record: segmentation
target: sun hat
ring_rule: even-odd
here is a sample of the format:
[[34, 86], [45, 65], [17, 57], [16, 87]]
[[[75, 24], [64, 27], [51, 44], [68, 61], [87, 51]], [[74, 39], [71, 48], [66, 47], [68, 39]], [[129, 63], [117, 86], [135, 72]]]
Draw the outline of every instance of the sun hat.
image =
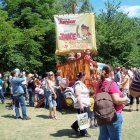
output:
[[74, 53], [70, 53], [68, 56], [68, 60], [72, 60], [76, 59], [75, 56], [75, 54]]
[[28, 79], [29, 78], [33, 77], [33, 74], [29, 73], [28, 75]]

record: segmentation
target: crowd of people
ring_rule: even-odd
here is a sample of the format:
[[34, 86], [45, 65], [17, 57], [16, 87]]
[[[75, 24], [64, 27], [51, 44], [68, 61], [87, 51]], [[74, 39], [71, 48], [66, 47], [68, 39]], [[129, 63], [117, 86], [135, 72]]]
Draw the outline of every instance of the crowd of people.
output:
[[[133, 79], [138, 78], [139, 80], [139, 69], [135, 68], [127, 67], [129, 68], [121, 67], [123, 68], [118, 67], [117, 69], [116, 67], [116, 72], [114, 77], [114, 81], [117, 83], [118, 87], [122, 92], [123, 97], [124, 96], [126, 96], [130, 99], [129, 108], [130, 113], [132, 110], [132, 106], [134, 102], [134, 98], [133, 98], [131, 94], [130, 96], [130, 92], [129, 90]], [[139, 111], [139, 97], [136, 97], [136, 111]]]
[[[125, 105], [129, 105], [129, 111], [132, 112], [132, 106], [134, 102], [134, 97], [130, 95], [129, 88], [130, 90], [131, 83], [135, 77], [140, 77], [139, 70], [140, 69], [134, 68], [117, 67], [115, 70], [110, 65], [105, 65], [102, 70], [99, 77], [97, 86], [95, 91], [90, 91], [84, 83], [86, 77], [86, 73], [80, 72], [76, 75], [76, 80], [79, 84], [75, 85], [75, 94], [77, 98], [78, 102], [74, 106], [75, 109], [77, 109], [78, 114], [85, 112], [89, 113], [90, 123], [90, 127], [95, 129], [98, 125], [94, 116], [94, 96], [96, 99], [96, 94], [97, 94], [103, 89], [104, 89], [109, 81], [114, 80], [109, 88], [109, 93], [113, 100], [117, 114], [117, 121], [109, 125], [100, 126], [99, 140], [108, 139], [108, 138], [112, 139], [115, 137], [121, 139], [122, 126], [123, 118], [121, 113]], [[69, 82], [68, 81], [62, 82], [65, 79], [61, 76], [63, 71], [58, 70], [55, 75], [53, 71], [48, 72], [42, 76], [38, 76], [38, 74], [30, 74], [26, 75], [26, 73], [22, 72], [18, 69], [14, 69], [6, 80], [2, 79], [2, 74], [0, 74], [0, 95], [1, 101], [4, 105], [5, 100], [3, 88], [4, 84], [8, 81], [8, 87], [9, 85], [12, 102], [12, 107], [15, 111], [16, 117], [14, 118], [19, 119], [28, 120], [32, 119], [27, 115], [26, 110], [26, 102], [28, 102], [30, 107], [36, 106], [39, 101], [43, 99], [44, 104], [44, 108], [49, 108], [49, 119], [57, 119], [57, 110], [61, 111], [63, 107], [62, 105], [63, 99], [63, 93], [64, 89], [68, 86]], [[90, 137], [90, 135], [86, 129], [82, 130], [79, 130], [78, 123], [76, 120], [71, 126], [76, 132], [80, 132], [81, 135], [85, 137]], [[136, 97], [136, 111], [139, 111], [139, 97]], [[22, 111], [22, 118], [19, 112], [19, 103]]]

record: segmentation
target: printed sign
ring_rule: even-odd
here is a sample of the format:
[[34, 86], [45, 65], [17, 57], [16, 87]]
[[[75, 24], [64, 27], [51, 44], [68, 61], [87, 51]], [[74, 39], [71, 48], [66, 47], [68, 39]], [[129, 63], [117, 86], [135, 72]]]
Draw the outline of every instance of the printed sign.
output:
[[56, 54], [59, 55], [67, 54], [71, 52], [75, 52], [75, 53], [83, 51], [87, 49], [89, 49], [92, 51], [96, 51], [96, 46], [95, 27], [95, 15], [92, 13], [86, 13], [84, 14], [78, 14], [60, 15], [56, 15], [54, 16], [56, 31]]

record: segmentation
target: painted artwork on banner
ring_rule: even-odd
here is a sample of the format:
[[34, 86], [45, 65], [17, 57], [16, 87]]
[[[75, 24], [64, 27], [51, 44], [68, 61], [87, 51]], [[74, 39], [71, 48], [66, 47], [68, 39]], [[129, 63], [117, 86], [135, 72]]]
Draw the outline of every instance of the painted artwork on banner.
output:
[[71, 52], [76, 52], [74, 53], [80, 52], [86, 49], [90, 49], [92, 51], [96, 51], [96, 45], [95, 26], [95, 15], [92, 13], [86, 13], [84, 14], [78, 14], [60, 15], [56, 15], [54, 16], [56, 31], [56, 54], [59, 55], [67, 54]]

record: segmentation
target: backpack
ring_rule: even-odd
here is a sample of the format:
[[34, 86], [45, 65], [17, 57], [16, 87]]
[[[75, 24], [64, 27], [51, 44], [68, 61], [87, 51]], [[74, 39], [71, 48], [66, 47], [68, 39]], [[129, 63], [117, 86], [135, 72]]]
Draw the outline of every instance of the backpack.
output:
[[95, 117], [97, 120], [97, 124], [100, 126], [113, 123], [114, 122], [117, 120], [116, 112], [114, 104], [112, 98], [108, 92], [107, 92], [112, 82], [113, 81], [109, 82], [108, 83], [106, 87], [103, 92], [101, 92], [97, 94], [96, 94], [95, 98], [94, 107], [94, 111]]
[[75, 89], [74, 89], [77, 84], [81, 84], [78, 82], [77, 82], [71, 87], [67, 87], [64, 91], [63, 95], [66, 103], [68, 107], [69, 106], [74, 106], [75, 103], [77, 103], [77, 99], [75, 93]]

